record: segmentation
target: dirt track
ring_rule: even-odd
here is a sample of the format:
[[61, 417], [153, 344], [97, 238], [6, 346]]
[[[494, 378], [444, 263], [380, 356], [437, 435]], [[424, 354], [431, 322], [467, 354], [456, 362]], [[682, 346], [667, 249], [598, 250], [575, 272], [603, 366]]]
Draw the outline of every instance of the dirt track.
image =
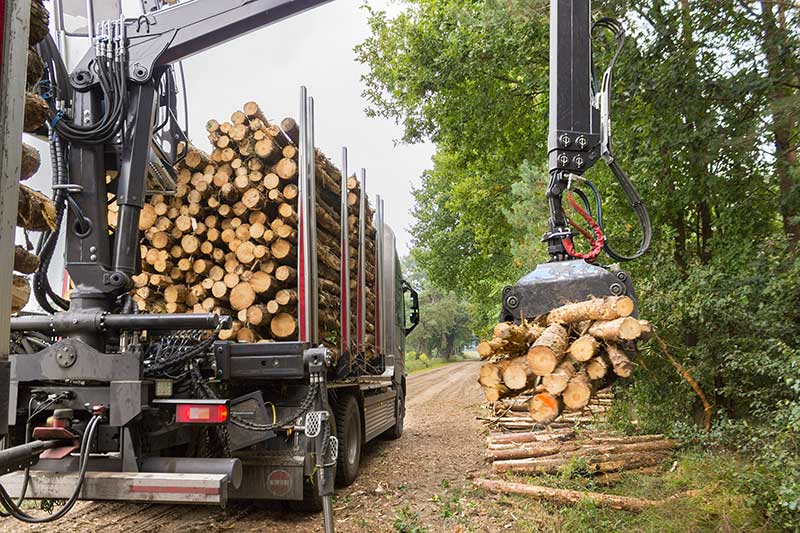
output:
[[[484, 469], [482, 427], [475, 417], [482, 395], [476, 381], [478, 367], [476, 362], [463, 362], [410, 376], [405, 433], [400, 440], [392, 442], [377, 441], [369, 446], [363, 458], [361, 476], [352, 486], [336, 492], [335, 510], [337, 531], [390, 531], [399, 525], [422, 525], [433, 531], [500, 530], [505, 521], [498, 523], [482, 509], [471, 488], [470, 473]], [[283, 511], [283, 506], [273, 502], [263, 506], [248, 504], [233, 504], [224, 510], [210, 507], [112, 503], [81, 503], [62, 521], [49, 526], [26, 526], [9, 519], [0, 520], [0, 532], [35, 531], [61, 532], [70, 530], [85, 532], [114, 531], [158, 533], [201, 531], [269, 531], [306, 532], [322, 530], [321, 515], [301, 516]]]

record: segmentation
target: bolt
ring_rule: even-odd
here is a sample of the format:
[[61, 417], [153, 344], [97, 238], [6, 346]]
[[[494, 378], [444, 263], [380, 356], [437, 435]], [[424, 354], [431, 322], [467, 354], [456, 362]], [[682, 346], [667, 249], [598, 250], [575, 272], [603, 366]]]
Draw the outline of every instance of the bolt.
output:
[[569, 162], [568, 156], [565, 154], [561, 154], [558, 159], [559, 163], [563, 166], [566, 166]]
[[612, 283], [609, 288], [610, 292], [613, 296], [619, 296], [625, 293], [625, 290], [623, 286], [619, 283]]
[[586, 138], [582, 135], [576, 139], [576, 141], [578, 145], [581, 149], [585, 148], [588, 143]]
[[509, 296], [506, 300], [506, 304], [509, 308], [513, 309], [519, 306], [519, 301], [517, 297], [512, 295], [513, 296]]
[[90, 246], [89, 250], [91, 254], [92, 253], [96, 253], [97, 249], [95, 246]]
[[584, 161], [582, 157], [580, 156], [576, 156], [573, 160], [574, 163], [577, 168], [582, 168], [584, 165]]
[[559, 137], [560, 144], [564, 147], [568, 147], [571, 143], [569, 136], [565, 133]]
[[91, 255], [90, 256], [90, 261], [97, 261], [97, 255], [93, 254]]

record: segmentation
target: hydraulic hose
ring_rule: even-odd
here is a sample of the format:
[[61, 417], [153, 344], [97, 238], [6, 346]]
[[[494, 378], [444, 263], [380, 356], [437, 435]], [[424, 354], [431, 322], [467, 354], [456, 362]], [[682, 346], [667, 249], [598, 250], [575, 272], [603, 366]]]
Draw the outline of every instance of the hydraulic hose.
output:
[[648, 250], [651, 243], [652, 235], [652, 227], [648, 212], [638, 192], [632, 182], [619, 165], [612, 157], [608, 162], [609, 167], [617, 179], [638, 219], [642, 230], [642, 237], [637, 252], [630, 256], [622, 255], [612, 248], [607, 240], [604, 246], [604, 251], [613, 259], [617, 261], [628, 261], [636, 259], [640, 257]]
[[67, 514], [77, 502], [85, 479], [91, 447], [91, 443], [94, 439], [97, 427], [101, 418], [101, 415], [94, 415], [87, 424], [86, 430], [81, 444], [78, 482], [74, 491], [70, 498], [56, 513], [45, 517], [34, 517], [21, 510], [19, 505], [16, 504], [0, 483], [0, 503], [12, 517], [23, 522], [34, 524], [53, 522], [61, 518]]

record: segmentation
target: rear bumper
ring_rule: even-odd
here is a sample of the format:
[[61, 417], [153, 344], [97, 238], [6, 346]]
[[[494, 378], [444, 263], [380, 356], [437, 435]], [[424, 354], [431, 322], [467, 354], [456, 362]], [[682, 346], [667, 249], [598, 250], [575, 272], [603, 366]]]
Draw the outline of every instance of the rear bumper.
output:
[[[87, 472], [79, 499], [94, 500], [138, 501], [144, 502], [224, 505], [228, 499], [229, 482], [227, 476], [218, 474], [127, 473], [123, 472]], [[68, 499], [72, 494], [77, 484], [78, 473], [31, 471], [26, 497], [36, 499]], [[0, 482], [13, 498], [18, 498], [24, 475], [21, 471], [0, 477]]]

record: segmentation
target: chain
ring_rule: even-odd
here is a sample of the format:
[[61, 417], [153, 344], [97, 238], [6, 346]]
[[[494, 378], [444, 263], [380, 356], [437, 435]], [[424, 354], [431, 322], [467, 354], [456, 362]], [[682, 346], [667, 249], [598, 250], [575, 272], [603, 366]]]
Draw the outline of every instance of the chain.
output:
[[293, 420], [301, 417], [310, 410], [316, 397], [319, 387], [318, 383], [314, 382], [309, 386], [308, 393], [298, 408], [297, 412], [293, 413], [271, 424], [258, 424], [240, 418], [233, 413], [230, 413], [229, 419], [232, 424], [243, 429], [254, 431], [269, 431], [286, 425]]

